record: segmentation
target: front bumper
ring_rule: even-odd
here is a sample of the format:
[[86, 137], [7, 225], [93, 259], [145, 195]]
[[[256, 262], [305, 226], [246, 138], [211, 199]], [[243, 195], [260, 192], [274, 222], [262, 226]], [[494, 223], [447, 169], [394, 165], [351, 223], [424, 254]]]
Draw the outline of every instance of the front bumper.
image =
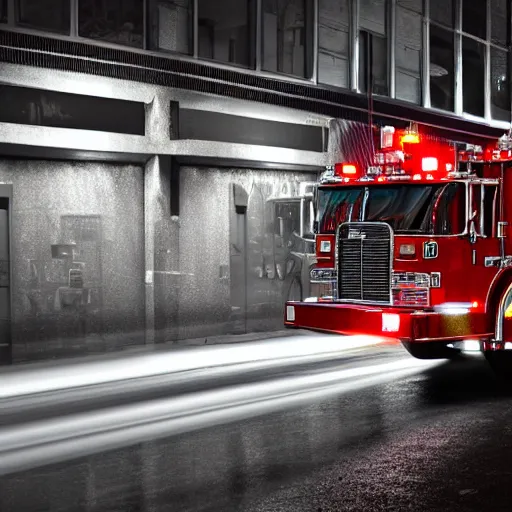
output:
[[285, 309], [285, 327], [308, 329], [350, 335], [370, 335], [411, 342], [454, 341], [470, 339], [484, 340], [492, 336], [487, 330], [485, 311], [469, 311], [465, 313], [456, 314], [439, 312], [415, 310], [411, 308], [387, 307], [346, 303], [324, 302], [287, 302]]

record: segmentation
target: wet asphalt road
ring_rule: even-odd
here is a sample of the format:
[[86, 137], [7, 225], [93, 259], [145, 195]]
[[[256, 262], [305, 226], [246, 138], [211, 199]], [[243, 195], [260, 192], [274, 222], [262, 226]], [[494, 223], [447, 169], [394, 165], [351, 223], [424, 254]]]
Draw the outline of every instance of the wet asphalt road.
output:
[[[91, 512], [238, 511], [242, 512], [362, 511], [512, 511], [512, 393], [502, 388], [481, 358], [473, 357], [455, 363], [444, 363], [411, 376], [252, 419], [201, 430], [77, 460], [0, 477], [0, 512], [86, 511]], [[407, 357], [400, 346], [372, 347], [358, 352], [350, 364], [373, 364]], [[295, 368], [296, 373], [323, 372], [326, 365], [322, 363], [308, 368]]]

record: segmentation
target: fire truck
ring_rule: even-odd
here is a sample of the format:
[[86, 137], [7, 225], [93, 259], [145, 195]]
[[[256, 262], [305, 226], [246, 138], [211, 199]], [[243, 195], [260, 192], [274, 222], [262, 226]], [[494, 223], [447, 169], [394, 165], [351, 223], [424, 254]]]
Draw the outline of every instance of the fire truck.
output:
[[512, 347], [512, 240], [507, 236], [512, 216], [512, 133], [486, 145], [460, 144], [420, 133], [416, 125], [403, 129], [382, 126], [375, 137], [376, 151], [372, 152], [369, 165], [364, 167], [354, 162], [343, 162], [327, 168], [316, 187], [314, 223], [316, 262], [310, 273], [312, 296], [299, 301], [287, 301], [285, 308], [285, 326], [351, 335], [362, 334], [400, 340], [412, 356], [422, 359], [448, 359], [458, 356], [462, 350], [477, 350], [498, 358]]

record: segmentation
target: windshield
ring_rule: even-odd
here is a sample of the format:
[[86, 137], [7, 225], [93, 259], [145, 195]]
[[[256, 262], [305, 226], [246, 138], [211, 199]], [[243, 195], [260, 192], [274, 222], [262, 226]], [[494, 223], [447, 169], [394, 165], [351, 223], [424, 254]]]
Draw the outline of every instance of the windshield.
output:
[[318, 193], [318, 216], [320, 233], [335, 233], [336, 227], [343, 222], [356, 221], [380, 221], [388, 223], [396, 233], [427, 234], [449, 235], [462, 233], [465, 229], [466, 217], [466, 198], [465, 183], [453, 182], [448, 184], [416, 185], [409, 184], [385, 185], [333, 188], [319, 188]]

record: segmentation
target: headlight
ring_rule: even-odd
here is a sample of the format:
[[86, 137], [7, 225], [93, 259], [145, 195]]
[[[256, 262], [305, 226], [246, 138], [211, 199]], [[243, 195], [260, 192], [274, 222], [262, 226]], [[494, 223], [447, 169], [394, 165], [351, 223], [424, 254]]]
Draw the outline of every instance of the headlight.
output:
[[401, 246], [400, 244], [399, 254], [402, 256], [414, 256], [415, 254], [415, 245], [413, 244], [402, 244]]

